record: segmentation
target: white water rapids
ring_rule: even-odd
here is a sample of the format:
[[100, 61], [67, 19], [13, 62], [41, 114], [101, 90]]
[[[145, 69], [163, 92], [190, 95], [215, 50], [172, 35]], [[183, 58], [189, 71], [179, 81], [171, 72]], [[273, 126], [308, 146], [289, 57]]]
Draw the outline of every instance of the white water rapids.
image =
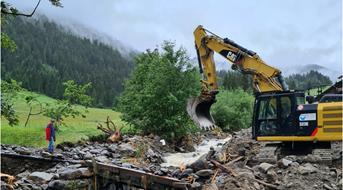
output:
[[197, 160], [198, 159], [203, 155], [208, 153], [210, 149], [210, 147], [214, 147], [214, 149], [220, 148], [225, 142], [229, 141], [231, 137], [228, 137], [224, 139], [206, 139], [202, 141], [199, 145], [194, 148], [197, 149], [193, 152], [183, 153], [166, 153], [164, 158], [166, 162], [161, 164], [162, 167], [174, 166], [178, 167], [183, 164], [185, 165], [190, 164]]

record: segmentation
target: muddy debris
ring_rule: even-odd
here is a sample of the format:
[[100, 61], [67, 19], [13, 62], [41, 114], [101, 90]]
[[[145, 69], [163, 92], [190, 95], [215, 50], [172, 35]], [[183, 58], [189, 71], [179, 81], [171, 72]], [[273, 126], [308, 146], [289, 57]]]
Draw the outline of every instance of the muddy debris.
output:
[[[202, 189], [252, 190], [269, 189], [290, 189], [294, 190], [307, 189], [311, 190], [318, 189], [330, 189], [335, 190], [342, 187], [342, 169], [339, 159], [336, 164], [321, 164], [313, 162], [313, 155], [307, 155], [303, 156], [295, 155], [288, 155], [278, 159], [277, 163], [269, 162], [262, 162], [257, 156], [263, 144], [252, 140], [250, 134], [250, 128], [236, 133], [232, 137], [228, 142], [223, 145], [221, 149], [211, 150], [207, 154], [185, 168], [184, 171], [193, 171], [194, 173], [187, 172], [187, 175], [175, 175], [180, 169], [174, 171], [173, 176], [177, 177], [182, 180], [192, 183], [192, 186], [202, 187]], [[195, 179], [193, 176], [199, 176]]]
[[[190, 184], [192, 189], [205, 189], [250, 190], [287, 189], [294, 190], [307, 189], [311, 190], [322, 189], [338, 190], [342, 188], [342, 169], [340, 159], [331, 164], [317, 163], [313, 161], [317, 158], [310, 155], [286, 155], [274, 162], [267, 162], [260, 160], [257, 155], [263, 144], [251, 139], [250, 128], [233, 134], [231, 138], [220, 148], [210, 148], [207, 154], [203, 155], [193, 163], [176, 167], [172, 166], [166, 167], [160, 165], [164, 162], [163, 155], [167, 152], [174, 152], [178, 147], [161, 144], [161, 138], [153, 135], [145, 136], [131, 136], [123, 135], [122, 140], [116, 143], [98, 142], [87, 142], [76, 144], [65, 143], [57, 148], [56, 152], [52, 155], [41, 149], [11, 145], [1, 145], [1, 153], [13, 154], [79, 161], [90, 161], [95, 160], [102, 163], [112, 164], [123, 167], [142, 171], [161, 176], [173, 177]], [[93, 171], [78, 163], [66, 162], [49, 165], [44, 168], [23, 163], [20, 170], [10, 170], [15, 173], [7, 172], [5, 166], [12, 169], [19, 166], [10, 166], [6, 161], [7, 165], [1, 166], [11, 177], [1, 177], [1, 189], [84, 189], [93, 184]], [[186, 151], [187, 142], [181, 146]], [[200, 140], [196, 143], [201, 144]]]

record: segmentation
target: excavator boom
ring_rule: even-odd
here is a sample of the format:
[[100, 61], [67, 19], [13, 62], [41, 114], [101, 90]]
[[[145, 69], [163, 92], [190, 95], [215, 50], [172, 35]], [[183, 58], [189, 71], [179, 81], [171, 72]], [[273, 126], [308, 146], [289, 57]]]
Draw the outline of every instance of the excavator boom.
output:
[[266, 64], [256, 53], [241, 46], [227, 38], [224, 39], [198, 25], [194, 32], [195, 43], [200, 71], [202, 74], [202, 88], [200, 96], [190, 99], [188, 102], [187, 110], [193, 121], [202, 129], [209, 130], [215, 127], [215, 124], [210, 112], [211, 105], [215, 102], [215, 97], [218, 92], [218, 87], [215, 64], [213, 57], [214, 51], [225, 58], [228, 62], [232, 64], [232, 68], [246, 74], [251, 74], [253, 77], [253, 85], [254, 91], [258, 93], [271, 92], [278, 92], [288, 90], [281, 74], [281, 71], [273, 67]]

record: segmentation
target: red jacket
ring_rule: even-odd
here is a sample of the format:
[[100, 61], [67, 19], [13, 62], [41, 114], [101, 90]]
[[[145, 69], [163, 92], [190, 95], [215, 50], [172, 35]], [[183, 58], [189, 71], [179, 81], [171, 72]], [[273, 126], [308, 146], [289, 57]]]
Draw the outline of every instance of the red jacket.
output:
[[51, 137], [51, 125], [53, 124], [49, 123], [45, 130], [46, 138], [46, 140], [50, 141]]

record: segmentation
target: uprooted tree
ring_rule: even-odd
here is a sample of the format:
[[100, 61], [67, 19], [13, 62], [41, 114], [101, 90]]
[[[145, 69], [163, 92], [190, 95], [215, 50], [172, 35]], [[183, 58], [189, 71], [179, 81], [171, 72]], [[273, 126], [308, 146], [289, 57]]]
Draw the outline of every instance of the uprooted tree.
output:
[[187, 98], [197, 95], [200, 88], [198, 74], [196, 70], [192, 65], [184, 49], [180, 48], [176, 50], [174, 44], [170, 42], [163, 42], [161, 50], [157, 49], [152, 51], [148, 50], [137, 57], [135, 61], [136, 67], [131, 78], [126, 82], [124, 91], [119, 100], [118, 108], [123, 114], [122, 119], [145, 134], [153, 133], [168, 139], [174, 139], [184, 135], [194, 127], [187, 114], [186, 109]]
[[121, 133], [122, 127], [117, 125], [107, 116], [107, 118], [105, 122], [103, 123], [107, 126], [105, 127], [100, 123], [97, 124], [97, 129], [101, 130], [102, 131], [108, 136], [107, 140], [110, 142], [117, 142], [121, 140], [122, 138]]

